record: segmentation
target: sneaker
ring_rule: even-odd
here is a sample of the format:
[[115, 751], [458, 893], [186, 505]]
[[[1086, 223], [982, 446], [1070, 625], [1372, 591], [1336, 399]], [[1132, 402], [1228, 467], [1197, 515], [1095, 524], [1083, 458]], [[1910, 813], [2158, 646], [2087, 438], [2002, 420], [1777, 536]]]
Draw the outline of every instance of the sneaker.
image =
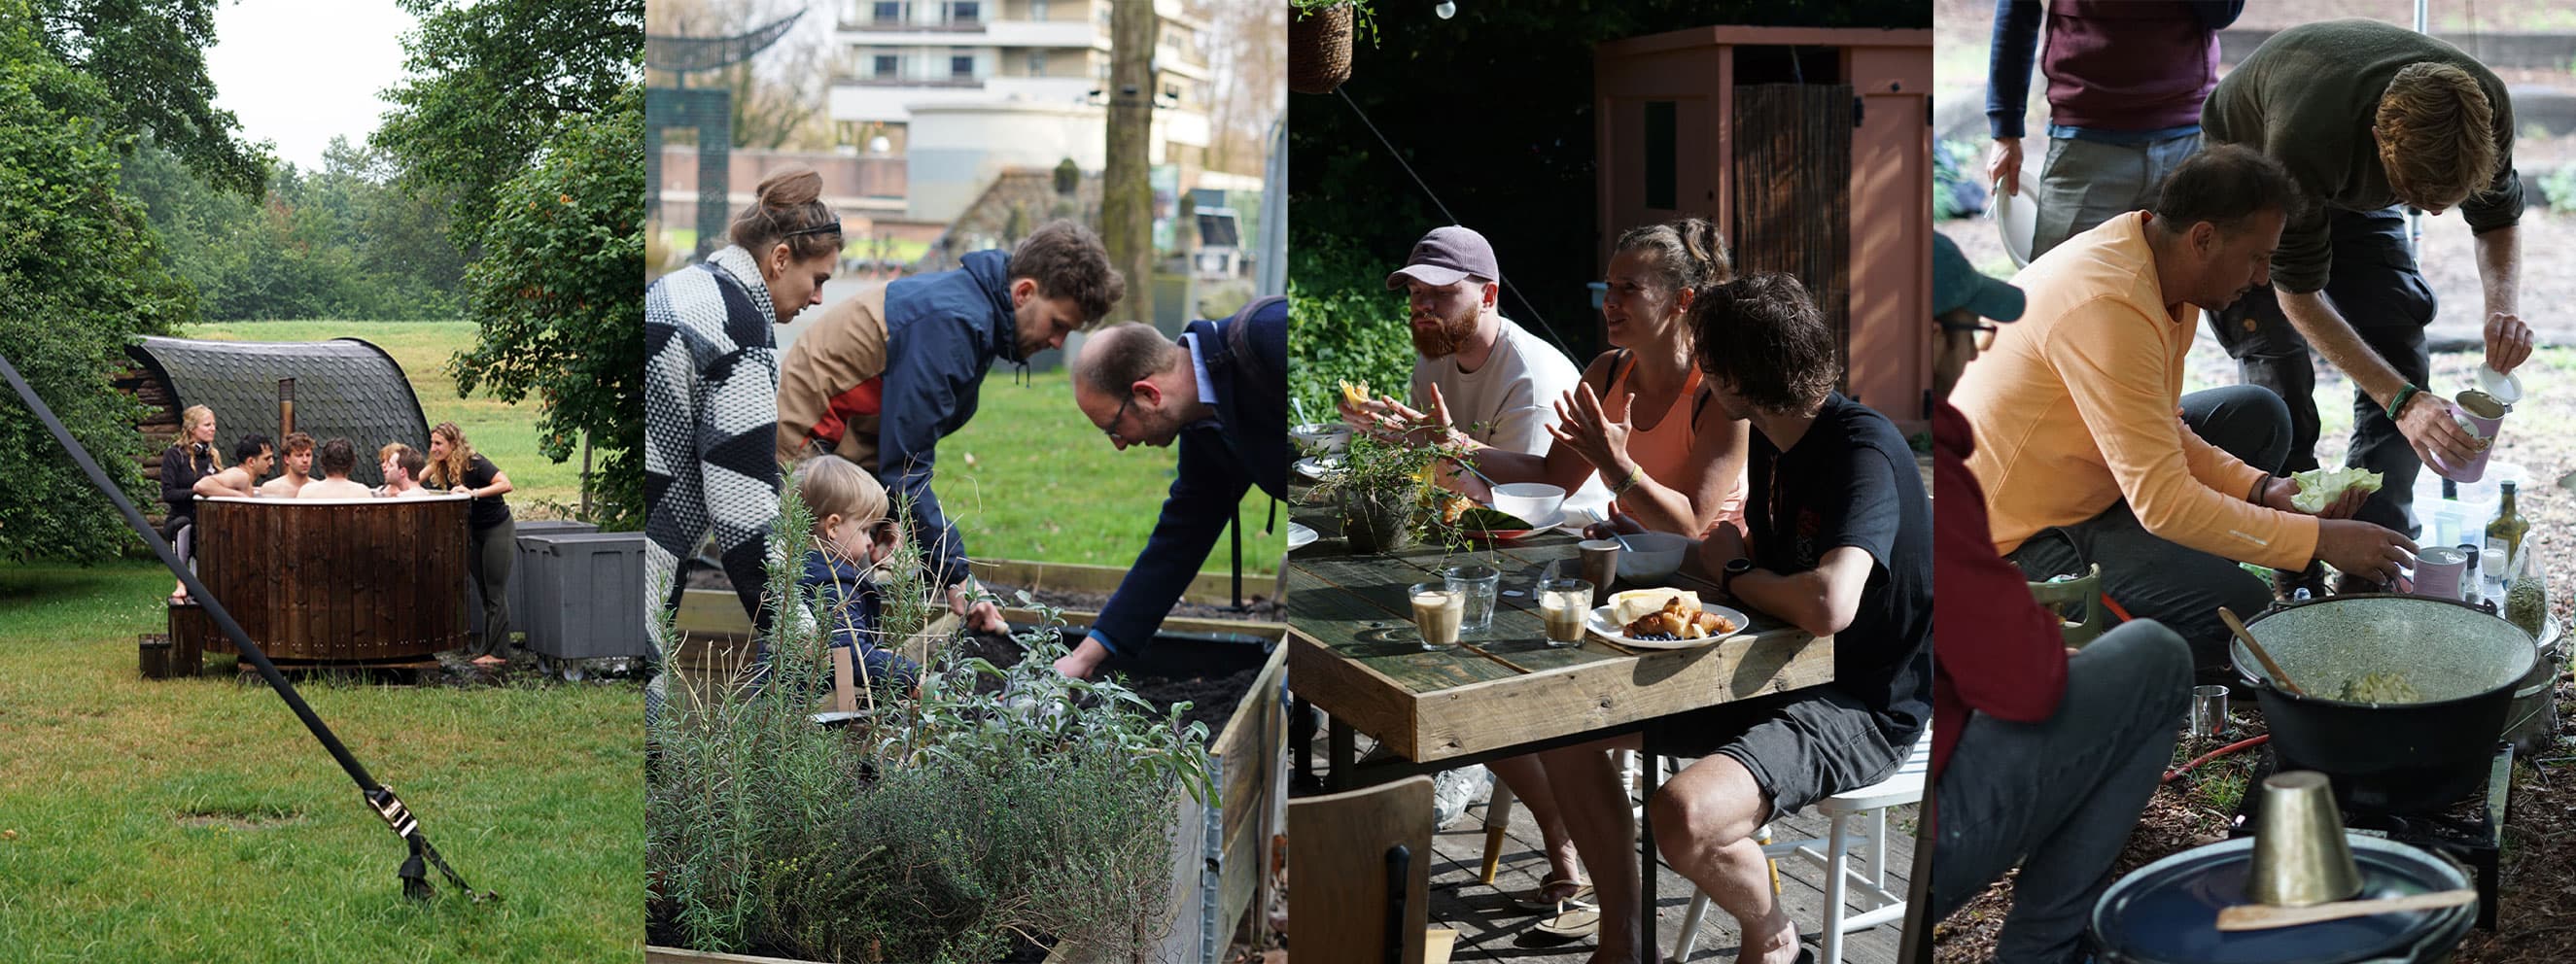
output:
[[1492, 782], [1492, 772], [1483, 767], [1465, 767], [1444, 771], [1436, 776], [1434, 782], [1434, 828], [1446, 829], [1464, 816], [1472, 802], [1487, 798]]

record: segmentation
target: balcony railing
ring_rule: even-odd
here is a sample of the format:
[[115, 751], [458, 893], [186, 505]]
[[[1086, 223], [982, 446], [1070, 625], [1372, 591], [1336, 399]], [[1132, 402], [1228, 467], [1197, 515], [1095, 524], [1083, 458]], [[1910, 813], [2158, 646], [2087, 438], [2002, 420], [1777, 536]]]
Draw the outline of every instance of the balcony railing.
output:
[[934, 79], [902, 76], [884, 76], [836, 72], [832, 77], [832, 84], [867, 87], [904, 87], [970, 89], [977, 89], [985, 86], [984, 80], [976, 78], [963, 78], [943, 77]]

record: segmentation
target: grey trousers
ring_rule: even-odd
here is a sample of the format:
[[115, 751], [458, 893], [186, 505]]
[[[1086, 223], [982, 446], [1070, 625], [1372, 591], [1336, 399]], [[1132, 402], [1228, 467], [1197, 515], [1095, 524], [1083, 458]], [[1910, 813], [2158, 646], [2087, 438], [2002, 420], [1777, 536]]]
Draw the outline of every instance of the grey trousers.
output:
[[[2372, 211], [2329, 210], [2333, 268], [2323, 293], [2369, 348], [2411, 383], [2424, 386], [2430, 373], [2424, 330], [2437, 309], [2437, 298], [2420, 274], [2405, 238], [2403, 212], [2395, 207]], [[2308, 343], [2286, 319], [2273, 288], [2257, 288], [2225, 310], [2208, 316], [2215, 336], [2239, 365], [2245, 384], [2262, 386], [2282, 396], [2290, 408], [2292, 435], [2285, 473], [2319, 468], [2314, 452], [2322, 427], [2315, 403], [2315, 376]], [[2383, 473], [2383, 486], [2354, 517], [2412, 536], [2420, 532], [2411, 509], [2412, 495], [2421, 460], [2378, 403], [2356, 387], [2353, 393], [2354, 426], [2345, 464]]]
[[2118, 145], [2068, 138], [2050, 138], [2040, 183], [2032, 187], [2040, 208], [2032, 246], [2034, 259], [2076, 234], [2083, 233], [2120, 214], [2150, 206], [2166, 173], [2200, 149], [2201, 136], [2196, 133], [2140, 145]]
[[515, 557], [515, 520], [506, 520], [496, 526], [472, 531], [467, 559], [469, 574], [482, 598], [484, 613], [484, 633], [469, 650], [468, 659], [486, 655], [508, 657], [510, 635], [507, 587]]
[[[2203, 680], [2225, 682], [2230, 634], [2215, 612], [2223, 604], [2246, 618], [2270, 604], [2270, 590], [2260, 578], [2240, 568], [2235, 561], [2170, 542], [2145, 530], [2122, 500], [2095, 518], [2037, 533], [2008, 555], [2035, 582], [2061, 573], [2081, 573], [2088, 562], [2102, 565], [2102, 590], [2134, 618], [2160, 621], [2188, 642]], [[2257, 468], [2276, 471], [2288, 451], [2290, 433], [2286, 409], [2278, 396], [2258, 386], [2231, 386], [2193, 393], [2181, 399], [2185, 422], [2203, 439]], [[2241, 499], [2247, 493], [2227, 493]]]
[[2013, 723], [1972, 712], [1935, 790], [1936, 845], [1933, 857], [1930, 920], [1940, 920], [1983, 891], [2017, 862], [2022, 867], [1993, 959], [2004, 964], [2057, 964], [2081, 959], [2080, 943], [2092, 906], [2111, 881], [2110, 871], [2169, 761], [2189, 701], [2190, 655], [2178, 635], [2148, 620], [2123, 624], [2068, 659], [2066, 686], [2054, 716], [2038, 724]]

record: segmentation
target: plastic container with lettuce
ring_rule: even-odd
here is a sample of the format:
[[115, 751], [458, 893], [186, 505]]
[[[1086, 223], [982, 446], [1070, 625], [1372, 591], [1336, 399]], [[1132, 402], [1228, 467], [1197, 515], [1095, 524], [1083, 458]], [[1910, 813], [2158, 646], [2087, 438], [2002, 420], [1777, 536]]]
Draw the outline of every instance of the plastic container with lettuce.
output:
[[2373, 494], [2381, 489], [2382, 473], [2359, 468], [2311, 470], [2295, 473], [2291, 476], [2299, 485], [2299, 490], [2290, 498], [2294, 507], [2303, 513], [2316, 514], [2343, 497], [2347, 490], [2356, 489]]

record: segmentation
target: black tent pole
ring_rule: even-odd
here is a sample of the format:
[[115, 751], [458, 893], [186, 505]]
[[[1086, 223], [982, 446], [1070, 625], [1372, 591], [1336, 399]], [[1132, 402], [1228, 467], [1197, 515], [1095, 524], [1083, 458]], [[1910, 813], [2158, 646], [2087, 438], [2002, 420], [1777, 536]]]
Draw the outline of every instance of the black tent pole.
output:
[[0, 374], [43, 423], [102, 494], [106, 495], [145, 543], [186, 588], [219, 631], [233, 643], [357, 785], [369, 806], [409, 845], [412, 852], [400, 872], [407, 896], [422, 897], [429, 895], [422, 859], [437, 866], [449, 880], [479, 901], [498, 895], [476, 893], [445, 864], [394, 792], [376, 782], [280, 672], [106, 474], [8, 360], [0, 354]]

